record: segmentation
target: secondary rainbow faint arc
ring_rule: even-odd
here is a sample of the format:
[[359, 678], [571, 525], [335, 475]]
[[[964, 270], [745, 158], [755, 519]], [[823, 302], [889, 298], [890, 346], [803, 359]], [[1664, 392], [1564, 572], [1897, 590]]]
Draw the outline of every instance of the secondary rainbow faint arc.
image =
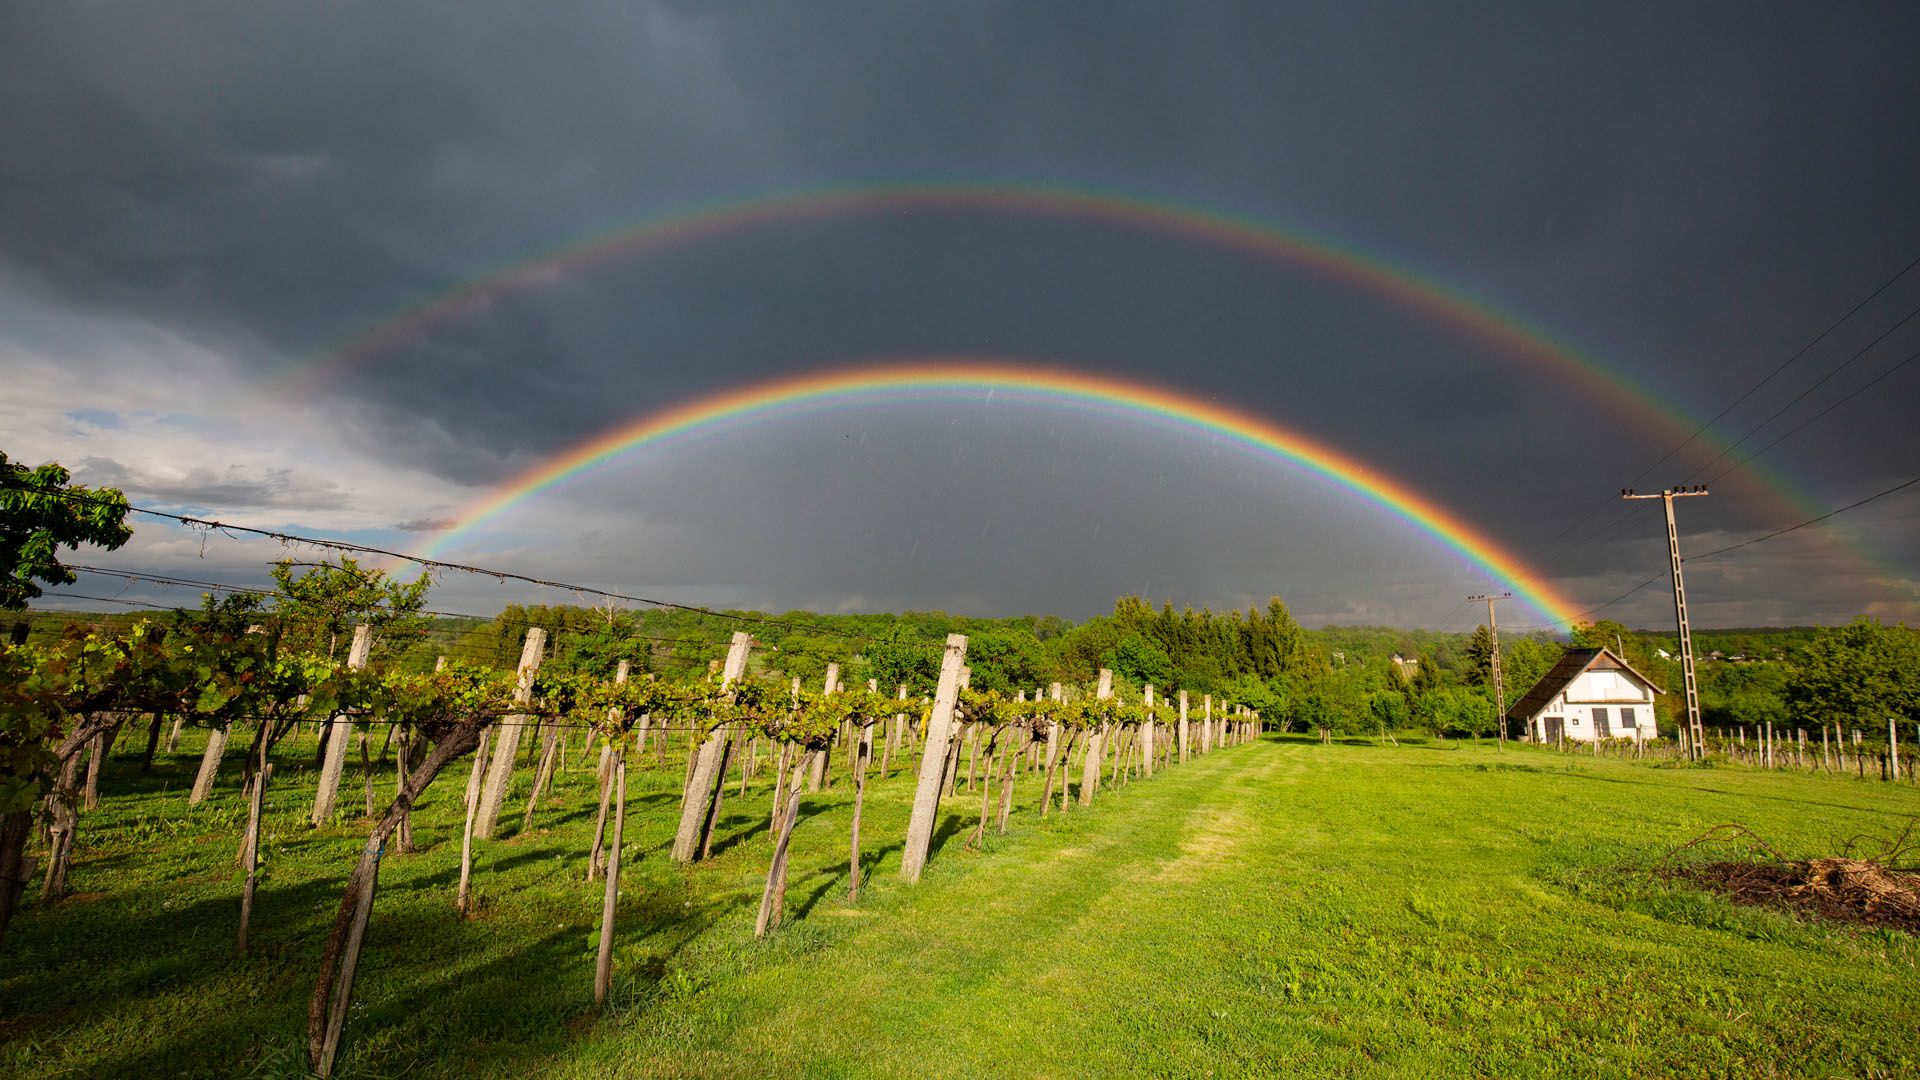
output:
[[1341, 451], [1263, 418], [1146, 383], [1070, 370], [984, 360], [942, 359], [836, 369], [773, 379], [703, 397], [615, 426], [525, 471], [458, 512], [450, 526], [433, 536], [416, 554], [433, 556], [459, 537], [508, 508], [593, 466], [634, 450], [732, 421], [814, 405], [851, 403], [888, 395], [1007, 391], [1063, 405], [1097, 405], [1226, 440], [1324, 476], [1387, 509], [1499, 579], [1559, 625], [1569, 624], [1576, 606], [1496, 542], [1406, 484]]
[[[557, 275], [734, 233], [785, 223], [896, 212], [937, 211], [1028, 214], [1156, 232], [1295, 266], [1387, 299], [1566, 378], [1590, 394], [1632, 415], [1650, 418], [1670, 438], [1691, 440], [1701, 424], [1687, 412], [1656, 396], [1588, 350], [1561, 339], [1521, 315], [1409, 265], [1323, 234], [1238, 213], [1148, 196], [1083, 187], [994, 181], [940, 181], [812, 188], [695, 204], [574, 237], [562, 243], [508, 259], [418, 296], [312, 352], [261, 389], [298, 398], [324, 381], [439, 323], [452, 321], [496, 299], [553, 281]], [[1749, 463], [1740, 469], [1766, 498], [1795, 515], [1819, 511], [1820, 504], [1765, 466]], [[1726, 437], [1710, 431], [1697, 436], [1700, 444], [1718, 452], [1731, 449]]]

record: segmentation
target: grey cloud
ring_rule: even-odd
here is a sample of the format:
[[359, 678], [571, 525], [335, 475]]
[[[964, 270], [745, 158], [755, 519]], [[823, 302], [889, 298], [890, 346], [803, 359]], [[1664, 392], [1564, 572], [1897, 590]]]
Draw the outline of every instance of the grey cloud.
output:
[[[1906, 182], [1920, 167], [1919, 105], [1904, 50], [1920, 27], [1915, 11], [1597, 9], [1578, 13], [1521, 5], [1388, 11], [1148, 4], [917, 6], [373, 4], [275, 7], [206, 1], [180, 5], [16, 5], [0, 16], [0, 284], [9, 310], [42, 305], [145, 319], [230, 356], [239, 384], [273, 375], [448, 283], [629, 221], [743, 193], [898, 178], [991, 178], [1110, 186], [1292, 221], [1524, 313], [1650, 398], [1708, 416], [1908, 258], [1920, 215]], [[1661, 564], [1656, 523], [1611, 506], [1547, 543], [1674, 442], [1672, 429], [1486, 337], [1323, 273], [1176, 236], [1032, 216], [925, 212], [775, 223], [569, 273], [397, 339], [299, 402], [372, 458], [444, 479], [450, 505], [612, 425], [729, 385], [856, 360], [936, 354], [1025, 357], [1164, 383], [1261, 414], [1367, 461], [1483, 529], [1596, 604]], [[654, 582], [833, 607], [850, 590], [887, 607], [945, 603], [1082, 611], [1144, 580], [1203, 602], [1287, 588], [1325, 618], [1435, 618], [1456, 582], [1427, 562], [1340, 533], [1384, 528], [1336, 497], [1316, 528], [1279, 534], [1269, 507], [1234, 504], [1235, 483], [1187, 462], [1160, 484], [1134, 430], [1066, 426], [1077, 442], [1001, 468], [995, 487], [943, 472], [969, 434], [905, 444], [880, 468], [793, 448], [772, 460], [714, 444], [653, 490], [561, 503], [546, 525], [562, 546], [590, 521], [611, 559], [624, 540], [608, 504], [648, 515]], [[1875, 539], [1889, 566], [1867, 576], [1813, 539], [1789, 548], [1818, 578], [1793, 578], [1765, 544], [1701, 575], [1718, 619], [1920, 608], [1899, 593], [1919, 573], [1920, 523], [1902, 516]], [[1920, 460], [1902, 379], [1763, 456], [1818, 507]], [[240, 507], [337, 506], [354, 495], [288, 471], [235, 473], [214, 462], [127, 461], [96, 466], [163, 499]], [[1917, 301], [1908, 282], [1722, 423], [1737, 435]], [[1687, 516], [1689, 530], [1735, 539], [1797, 520], [1759, 485], [1730, 484]], [[1909, 332], [1857, 368], [1862, 380], [1920, 342]], [[1670, 466], [1677, 482], [1713, 455], [1693, 447]], [[1179, 508], [1137, 528], [1136, 499]], [[432, 532], [440, 504], [392, 529]], [[1279, 558], [1234, 535], [1285, 539]], [[1657, 619], [1657, 596], [1623, 605]]]
[[201, 507], [337, 509], [347, 504], [347, 493], [336, 484], [300, 475], [293, 469], [249, 470], [234, 465], [223, 469], [196, 467], [171, 477], [102, 457], [82, 458], [74, 470], [77, 478], [87, 483], [115, 487], [125, 491], [133, 501], [150, 500], [172, 505]]

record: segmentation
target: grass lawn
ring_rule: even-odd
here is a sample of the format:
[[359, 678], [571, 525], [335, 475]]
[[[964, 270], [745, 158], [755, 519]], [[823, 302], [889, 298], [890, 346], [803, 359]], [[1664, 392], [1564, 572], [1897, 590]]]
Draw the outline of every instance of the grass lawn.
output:
[[[979, 796], [950, 799], [925, 881], [908, 889], [895, 876], [912, 780], [903, 771], [870, 789], [863, 827], [872, 875], [856, 908], [846, 903], [847, 790], [807, 797], [795, 836], [788, 925], [762, 943], [751, 932], [769, 852], [765, 769], [744, 801], [730, 793], [717, 857], [689, 870], [667, 860], [683, 762], [633, 775], [612, 1010], [596, 1015], [590, 997], [601, 887], [582, 881], [595, 810], [592, 771], [567, 771], [529, 834], [515, 835], [528, 777], [476, 861], [480, 910], [464, 922], [453, 911], [464, 765], [442, 777], [415, 818], [420, 854], [387, 858], [338, 1073], [349, 1076], [887, 1076], [1704, 1075], [1920, 1076], [1920, 941], [1905, 932], [1822, 926], [1661, 882], [1644, 871], [1667, 850], [1719, 822], [1745, 822], [1790, 857], [1829, 854], [1854, 833], [1891, 834], [1920, 812], [1920, 788], [1843, 778], [1665, 767], [1455, 741], [1387, 748], [1269, 737], [1104, 793], [1093, 811], [1037, 818], [1038, 781], [1021, 782], [1011, 834], [965, 851]], [[83, 813], [70, 898], [49, 909], [29, 903], [0, 952], [0, 1076], [300, 1074], [306, 1005], [320, 946], [365, 824], [309, 830], [312, 742], [284, 750], [275, 768], [252, 957], [232, 958], [240, 882], [232, 861], [244, 819], [235, 751], [214, 800], [185, 807], [199, 743], [191, 737], [144, 776], [131, 754], [110, 763], [99, 811]], [[356, 756], [341, 801], [360, 801]]]

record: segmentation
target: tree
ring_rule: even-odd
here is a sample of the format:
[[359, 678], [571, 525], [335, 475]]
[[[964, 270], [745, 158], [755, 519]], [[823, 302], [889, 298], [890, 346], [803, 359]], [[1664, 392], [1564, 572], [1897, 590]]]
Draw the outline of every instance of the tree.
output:
[[1474, 631], [1464, 650], [1465, 665], [1463, 676], [1468, 685], [1481, 686], [1491, 684], [1491, 669], [1494, 650], [1494, 640], [1491, 632], [1485, 624], [1480, 624]]
[[75, 583], [75, 575], [59, 562], [59, 549], [77, 550], [82, 543], [116, 551], [130, 539], [133, 530], [124, 521], [129, 508], [124, 494], [113, 488], [91, 488], [71, 483], [69, 471], [52, 462], [33, 469], [9, 461], [0, 451], [0, 610], [19, 610], [44, 593], [36, 582], [57, 586]]
[[896, 631], [869, 642], [861, 652], [866, 677], [873, 680], [883, 689], [906, 685], [911, 693], [930, 691], [937, 675], [937, 653], [923, 644], [909, 639]]
[[1920, 633], [1902, 625], [1888, 627], [1869, 617], [1862, 617], [1845, 627], [1822, 631], [1801, 654], [1798, 674], [1789, 689], [1791, 703], [1819, 722], [1858, 726], [1871, 733], [1882, 730], [1889, 717], [1905, 718], [1920, 714]]
[[1654, 655], [1634, 632], [1618, 621], [1603, 619], [1590, 623], [1577, 623], [1572, 627], [1570, 637], [1572, 646], [1583, 648], [1603, 648], [1611, 650], [1638, 670], [1647, 672]]
[[[353, 557], [343, 557], [337, 565], [329, 561], [302, 565], [285, 560], [275, 563], [271, 571], [279, 592], [275, 612], [284, 625], [285, 640], [292, 648], [322, 652], [332, 659], [343, 634], [355, 624], [372, 625], [376, 645], [419, 630], [426, 621], [418, 614], [424, 605], [431, 580], [424, 574], [411, 584], [388, 578], [386, 571], [361, 567]], [[305, 571], [296, 575], [296, 566]]]
[[605, 679], [613, 678], [621, 661], [628, 661], [632, 674], [647, 672], [651, 650], [649, 640], [635, 636], [631, 614], [624, 611], [608, 611], [605, 622], [591, 630], [571, 637], [566, 667]]
[[[970, 684], [974, 689], [996, 691], [1010, 695], [1019, 689], [1037, 689], [1046, 680], [1047, 664], [1042, 644], [1022, 628], [1005, 628], [975, 632], [969, 636], [967, 659], [971, 671]], [[922, 645], [922, 649], [931, 659], [931, 652]]]
[[1173, 671], [1173, 661], [1166, 651], [1139, 630], [1126, 633], [1103, 657], [1104, 664], [1126, 680], [1136, 684], [1153, 684], [1166, 688]]

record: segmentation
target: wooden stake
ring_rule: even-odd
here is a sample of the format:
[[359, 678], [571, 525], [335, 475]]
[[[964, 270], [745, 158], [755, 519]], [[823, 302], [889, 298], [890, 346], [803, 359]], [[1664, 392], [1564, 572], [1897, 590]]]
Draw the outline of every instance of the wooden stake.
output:
[[797, 825], [797, 818], [801, 796], [801, 788], [807, 755], [799, 754], [796, 758], [788, 784], [787, 800], [780, 819], [775, 848], [756, 921], [755, 934], [756, 939], [764, 937], [768, 930], [780, 923], [783, 918], [788, 856], [792, 833]]
[[607, 855], [607, 869], [594, 990], [596, 1007], [605, 1005], [610, 986], [614, 926], [619, 884], [620, 863], [623, 840], [624, 809], [626, 790], [626, 767], [624, 754], [617, 759], [614, 771], [617, 792], [612, 846]]
[[243, 892], [236, 948], [237, 955], [245, 956], [248, 950], [248, 937], [251, 915], [256, 894], [259, 841], [264, 792], [271, 777], [272, 765], [268, 763], [257, 769], [249, 803], [249, 820], [244, 846], [245, 852], [243, 861], [246, 877]]
[[456, 896], [456, 910], [464, 916], [469, 913], [473, 842], [475, 836], [481, 791], [487, 775], [491, 730], [482, 730], [479, 735], [466, 792], [460, 871]]

